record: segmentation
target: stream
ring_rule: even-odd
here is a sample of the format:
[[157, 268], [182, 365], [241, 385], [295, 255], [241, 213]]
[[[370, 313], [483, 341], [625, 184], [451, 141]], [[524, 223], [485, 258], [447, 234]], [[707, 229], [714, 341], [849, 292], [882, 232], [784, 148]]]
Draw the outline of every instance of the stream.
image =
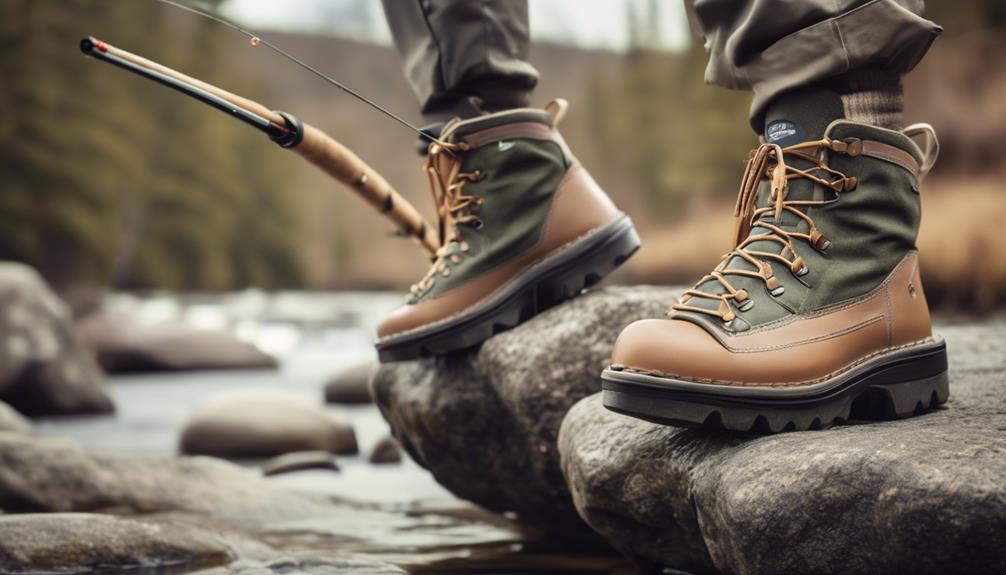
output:
[[[91, 452], [141, 455], [176, 456], [181, 428], [194, 410], [213, 395], [234, 390], [281, 389], [321, 404], [325, 381], [342, 370], [376, 358], [371, 341], [378, 320], [402, 301], [399, 293], [327, 293], [246, 291], [228, 294], [113, 294], [103, 304], [108, 311], [127, 313], [149, 322], [179, 320], [200, 328], [227, 329], [280, 359], [278, 370], [230, 370], [109, 376], [109, 388], [118, 408], [115, 415], [37, 419], [38, 435], [71, 438]], [[520, 526], [510, 518], [495, 515], [458, 499], [440, 486], [426, 470], [405, 456], [400, 464], [372, 465], [365, 456], [390, 430], [375, 406], [328, 405], [330, 412], [355, 428], [361, 455], [337, 457], [341, 471], [303, 471], [271, 477], [272, 481], [291, 488], [330, 495], [345, 503], [346, 511], [337, 518], [307, 519], [270, 525], [266, 541], [277, 548], [343, 551], [399, 565], [412, 573], [612, 573], [622, 575], [637, 573], [627, 562], [606, 549], [558, 547], [537, 535], [533, 526]], [[255, 469], [263, 462], [247, 460], [234, 462]]]

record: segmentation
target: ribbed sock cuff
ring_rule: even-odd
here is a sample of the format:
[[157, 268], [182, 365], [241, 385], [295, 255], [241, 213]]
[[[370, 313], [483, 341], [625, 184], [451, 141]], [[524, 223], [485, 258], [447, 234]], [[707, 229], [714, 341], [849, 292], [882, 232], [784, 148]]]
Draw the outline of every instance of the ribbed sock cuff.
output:
[[847, 119], [890, 129], [899, 130], [903, 128], [904, 99], [901, 75], [875, 70], [859, 70], [846, 73], [829, 80], [826, 85], [840, 94]]

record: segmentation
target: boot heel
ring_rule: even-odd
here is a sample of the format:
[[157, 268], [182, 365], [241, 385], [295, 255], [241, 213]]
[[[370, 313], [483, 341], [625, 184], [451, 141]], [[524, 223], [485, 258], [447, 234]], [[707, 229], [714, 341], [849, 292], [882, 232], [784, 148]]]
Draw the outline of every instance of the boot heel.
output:
[[[892, 420], [910, 417], [947, 402], [949, 397], [949, 379], [946, 367], [946, 352], [944, 347], [936, 357], [927, 358], [926, 363], [942, 366], [942, 370], [932, 375], [922, 375], [909, 380], [895, 377], [897, 372], [880, 374], [883, 379], [896, 381], [892, 383], [880, 381], [870, 383], [861, 395], [856, 398], [852, 406], [851, 414], [853, 418], [877, 420]], [[916, 366], [908, 365], [901, 368], [915, 371]]]
[[640, 247], [641, 241], [630, 219], [623, 216], [615, 228], [579, 257], [568, 264], [557, 269], [541, 280], [535, 287], [535, 312], [539, 313], [573, 297], [596, 284], [630, 258]]

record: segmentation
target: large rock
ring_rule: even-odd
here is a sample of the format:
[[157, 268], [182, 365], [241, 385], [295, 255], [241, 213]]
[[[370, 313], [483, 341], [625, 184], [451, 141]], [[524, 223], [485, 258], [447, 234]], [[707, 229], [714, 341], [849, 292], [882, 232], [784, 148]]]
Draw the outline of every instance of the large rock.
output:
[[32, 433], [32, 428], [31, 423], [5, 403], [0, 402], [0, 432], [11, 432], [15, 433], [28, 434]]
[[325, 497], [286, 490], [271, 483], [254, 472], [217, 459], [202, 457], [166, 458], [87, 454], [76, 444], [64, 440], [42, 439], [0, 432], [0, 509], [9, 512], [70, 512], [75, 511], [137, 513], [178, 512], [235, 523], [256, 524], [283, 518], [301, 518], [332, 511], [331, 501]]
[[80, 320], [77, 327], [83, 342], [93, 351], [102, 367], [111, 373], [178, 371], [194, 370], [276, 368], [276, 359], [251, 344], [240, 340], [229, 331], [196, 329], [182, 323], [172, 322], [153, 324], [142, 323], [127, 315], [117, 314], [93, 313]]
[[104, 515], [75, 513], [0, 515], [0, 573], [108, 572], [118, 570], [193, 569], [225, 564], [231, 561], [232, 556], [226, 545], [212, 534], [189, 525], [156, 524]]
[[600, 389], [599, 375], [610, 356], [611, 347], [620, 329], [634, 319], [662, 314], [676, 297], [666, 288], [603, 288], [553, 309], [516, 328], [490, 339], [478, 351], [452, 357], [382, 365], [372, 382], [375, 399], [403, 447], [454, 494], [496, 511], [509, 511], [562, 537], [593, 536], [577, 515], [561, 473], [556, 441], [562, 417], [574, 403]]
[[115, 408], [104, 388], [103, 375], [85, 348], [80, 345], [75, 332], [72, 318], [66, 307], [52, 292], [41, 277], [30, 267], [14, 263], [0, 263], [0, 399], [27, 415], [110, 412]]
[[908, 420], [845, 426], [826, 431], [763, 436], [705, 432], [660, 426], [607, 412], [596, 395], [579, 402], [565, 418], [560, 437], [563, 467], [581, 515], [607, 540], [643, 566], [748, 575], [794, 573], [1006, 573], [1006, 385], [1006, 325], [938, 329], [947, 336], [951, 365], [951, 399], [946, 408]]
[[340, 422], [321, 407], [302, 400], [293, 394], [270, 390], [244, 390], [224, 393], [210, 400], [194, 413], [182, 431], [180, 446], [183, 453], [233, 457], [268, 457], [300, 451], [323, 451], [346, 455], [358, 453], [358, 446], [353, 428]]

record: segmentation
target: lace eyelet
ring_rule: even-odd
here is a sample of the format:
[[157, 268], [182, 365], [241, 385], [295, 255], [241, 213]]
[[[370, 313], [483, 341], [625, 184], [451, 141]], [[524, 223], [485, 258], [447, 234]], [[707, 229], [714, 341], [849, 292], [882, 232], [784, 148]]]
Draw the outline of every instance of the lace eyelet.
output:
[[481, 230], [484, 226], [484, 225], [483, 221], [479, 219], [480, 220], [474, 220], [472, 223], [472, 227], [476, 230]]
[[745, 312], [748, 311], [754, 307], [755, 303], [752, 299], [747, 299], [738, 306], [739, 311]]
[[769, 292], [772, 296], [777, 297], [782, 296], [785, 291], [785, 286], [781, 285], [779, 285], [779, 286], [773, 289]]

